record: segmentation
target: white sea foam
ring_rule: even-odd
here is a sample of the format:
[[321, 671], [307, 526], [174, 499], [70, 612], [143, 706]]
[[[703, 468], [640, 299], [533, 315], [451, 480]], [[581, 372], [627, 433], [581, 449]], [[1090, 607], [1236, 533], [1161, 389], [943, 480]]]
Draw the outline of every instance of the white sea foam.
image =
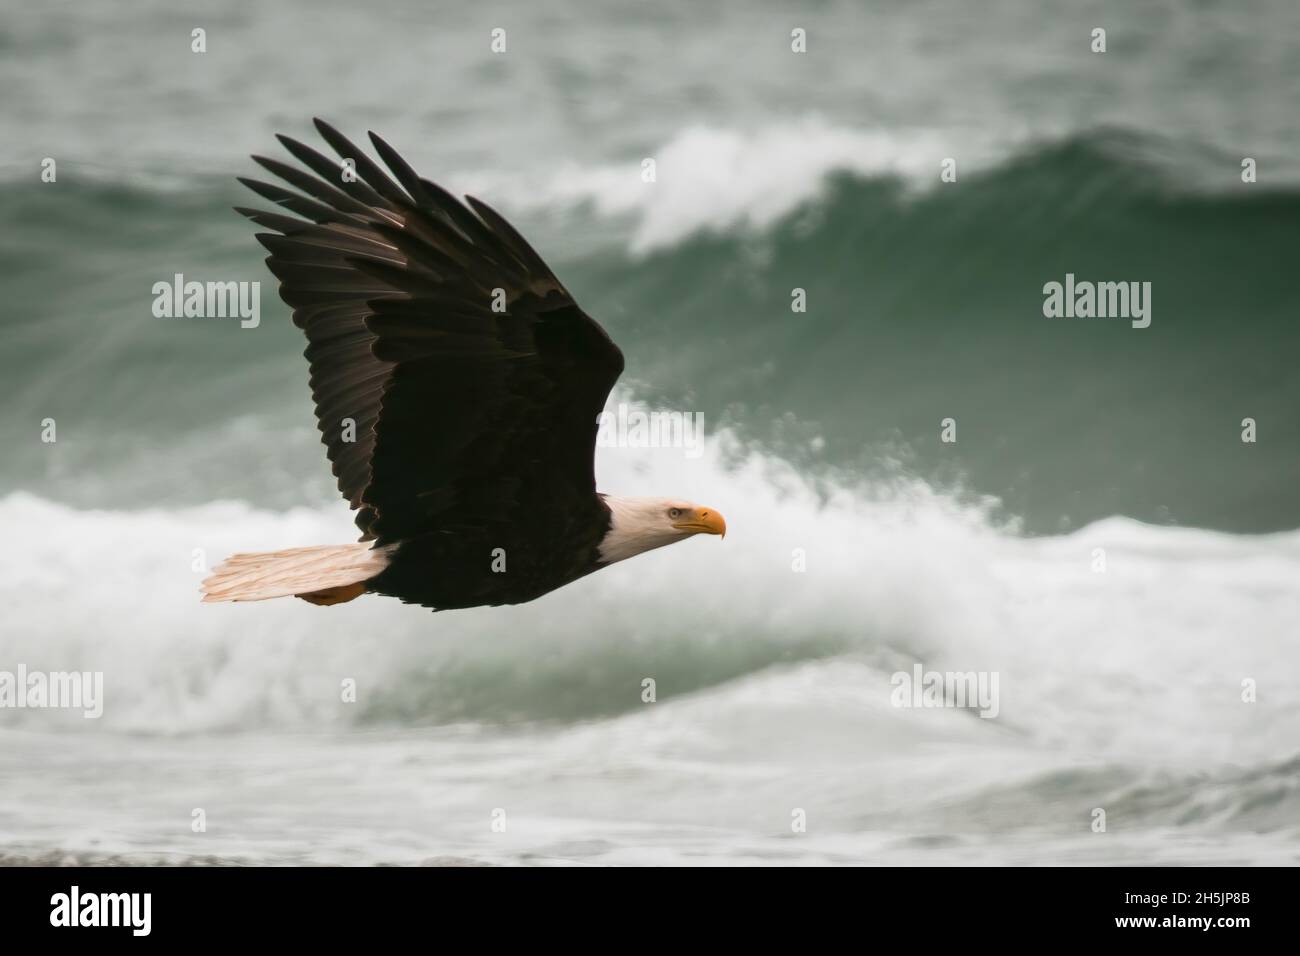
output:
[[[0, 518], [8, 544], [0, 555], [0, 667], [104, 671], [105, 715], [94, 730], [168, 733], [218, 729], [316, 728], [366, 723], [597, 717], [640, 709], [641, 679], [654, 677], [660, 704], [745, 713], [750, 695], [788, 699], [824, 732], [887, 741], [972, 734], [1106, 757], [1189, 763], [1278, 758], [1300, 737], [1300, 676], [1290, 632], [1300, 613], [1300, 535], [1236, 536], [1110, 519], [1064, 537], [1026, 539], [991, 525], [983, 513], [919, 484], [832, 491], [823, 499], [777, 462], [754, 457], [734, 471], [721, 467], [716, 435], [704, 457], [692, 461], [670, 449], [603, 449], [599, 484], [610, 492], [678, 494], [721, 509], [730, 524], [727, 539], [696, 539], [610, 568], [526, 606], [436, 614], [373, 596], [333, 609], [287, 601], [231, 606], [199, 605], [193, 549], [203, 549], [209, 566], [232, 552], [351, 540], [352, 527], [343, 505], [273, 514], [230, 501], [174, 510], [80, 511], [21, 491], [0, 499]], [[1002, 700], [997, 721], [967, 721], [963, 712], [891, 712], [888, 675], [917, 661], [938, 670], [999, 672]], [[67, 715], [31, 710], [0, 713], [6, 725], [56, 728]], [[813, 682], [784, 667], [824, 659]], [[357, 704], [339, 700], [344, 679], [357, 681]], [[1243, 703], [1241, 681], [1258, 682], [1258, 703]], [[855, 702], [854, 719], [834, 716], [837, 700]], [[1106, 572], [1093, 570], [1097, 548], [1105, 550]], [[793, 571], [801, 548], [807, 571]]]
[[[941, 160], [960, 156], [963, 176], [1011, 154], [1021, 140], [1007, 139], [996, 145], [978, 136], [918, 128], [886, 130], [846, 127], [812, 116], [751, 128], [694, 125], [683, 128], [644, 157], [629, 158], [626, 162], [591, 165], [568, 163], [543, 173], [471, 174], [456, 180], [471, 192], [493, 197], [515, 211], [590, 205], [599, 216], [633, 216], [632, 252], [644, 253], [672, 245], [698, 232], [764, 228], [823, 194], [829, 175], [840, 172], [869, 177], [896, 177], [913, 189], [939, 184]], [[642, 160], [648, 158], [655, 161], [655, 181], [642, 179]]]
[[[831, 175], [845, 173], [871, 178], [892, 176], [914, 191], [939, 185], [942, 160], [958, 159], [960, 176], [971, 174], [1010, 157], [1032, 140], [1027, 132], [1001, 133], [998, 138], [962, 129], [858, 127], [838, 124], [816, 114], [751, 126], [693, 124], [682, 127], [660, 142], [647, 143], [644, 156], [629, 156], [620, 161], [560, 161], [495, 168], [421, 170], [454, 192], [474, 194], [509, 214], [539, 216], [584, 208], [601, 218], [631, 221], [630, 251], [637, 255], [668, 247], [694, 234], [738, 229], [759, 231], [823, 195]], [[165, 192], [193, 191], [194, 163], [187, 163], [181, 175], [176, 164], [156, 159], [112, 164], [78, 163], [73, 166], [82, 181], [119, 184]], [[247, 172], [242, 166], [215, 164], [206, 156], [197, 160], [212, 179]], [[642, 177], [644, 159], [655, 160], [655, 181], [647, 183]], [[10, 177], [0, 167], [0, 183]]]

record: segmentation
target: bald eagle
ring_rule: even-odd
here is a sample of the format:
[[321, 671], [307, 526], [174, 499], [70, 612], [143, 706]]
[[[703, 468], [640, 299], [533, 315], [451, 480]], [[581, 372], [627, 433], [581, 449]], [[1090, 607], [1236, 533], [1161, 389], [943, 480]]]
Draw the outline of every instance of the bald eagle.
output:
[[361, 538], [355, 543], [232, 556], [202, 583], [204, 602], [249, 601], [295, 596], [317, 605], [336, 605], [370, 592], [441, 610], [528, 602], [614, 562], [700, 534], [725, 534], [726, 524], [718, 511], [675, 498], [617, 497], [596, 492], [593, 465], [598, 416], [624, 367], [623, 354], [513, 227], [487, 204], [467, 195], [464, 203], [415, 172], [382, 138], [369, 136], [388, 173], [334, 128], [317, 118], [316, 127], [339, 161], [284, 135], [277, 138], [304, 169], [258, 155], [253, 160], [298, 191], [250, 179], [239, 180], [279, 210], [236, 209], [268, 232], [257, 234], [296, 325], [304, 332], [316, 417], [339, 490], [355, 511]]

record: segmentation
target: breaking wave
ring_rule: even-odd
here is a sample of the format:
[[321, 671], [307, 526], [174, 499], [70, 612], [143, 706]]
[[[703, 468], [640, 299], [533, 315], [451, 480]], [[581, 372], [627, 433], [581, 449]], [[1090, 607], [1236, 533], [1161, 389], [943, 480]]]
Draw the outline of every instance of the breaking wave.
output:
[[[233, 551], [351, 540], [352, 528], [344, 505], [272, 513], [234, 502], [138, 511], [79, 510], [23, 492], [0, 499], [0, 520], [14, 545], [0, 555], [0, 597], [6, 609], [0, 661], [30, 669], [104, 671], [106, 711], [99, 722], [58, 711], [10, 711], [23, 726], [165, 734], [223, 730], [577, 721], [642, 710], [643, 680], [654, 679], [658, 700], [743, 713], [753, 694], [818, 714], [817, 721], [882, 742], [898, 734], [1014, 735], [1045, 746], [1180, 765], [1267, 757], [1294, 745], [1299, 679], [1289, 640], [1299, 614], [1300, 535], [1237, 536], [1111, 519], [1058, 538], [1025, 538], [991, 520], [989, 508], [962, 504], [917, 482], [851, 487], [813, 486], [780, 461], [756, 457], [726, 469], [715, 450], [694, 461], [673, 450], [604, 449], [599, 460], [600, 487], [619, 493], [663, 491], [714, 504], [728, 516], [726, 542], [697, 539], [608, 569], [526, 606], [435, 614], [373, 597], [326, 610], [291, 601], [200, 607], [196, 592], [202, 569]], [[986, 723], [958, 710], [936, 713], [934, 722], [901, 721], [889, 705], [889, 675], [916, 662], [937, 670], [1000, 672], [1001, 719]], [[1241, 703], [1245, 679], [1259, 682], [1259, 703]], [[344, 680], [356, 681], [356, 703], [340, 700]]]

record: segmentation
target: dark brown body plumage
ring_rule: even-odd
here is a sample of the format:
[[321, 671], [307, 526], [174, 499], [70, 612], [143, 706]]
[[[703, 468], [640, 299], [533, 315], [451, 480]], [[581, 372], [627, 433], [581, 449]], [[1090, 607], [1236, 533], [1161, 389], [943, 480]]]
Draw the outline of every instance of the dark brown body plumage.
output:
[[595, 490], [592, 468], [597, 416], [623, 367], [622, 355], [600, 326], [583, 312], [543, 261], [502, 217], [472, 197], [464, 204], [418, 175], [381, 139], [370, 136], [391, 177], [333, 128], [318, 120], [317, 129], [339, 156], [355, 163], [356, 181], [347, 180], [341, 163], [285, 136], [280, 141], [309, 171], [257, 156], [257, 162], [301, 192], [250, 180], [242, 181], [283, 211], [238, 210], [272, 232], [258, 234], [295, 323], [304, 331], [318, 423], [341, 492], [356, 510], [363, 541], [394, 548], [388, 568], [366, 583], [369, 590], [436, 608], [519, 603], [539, 596], [598, 568], [596, 549], [609, 526], [609, 511]]

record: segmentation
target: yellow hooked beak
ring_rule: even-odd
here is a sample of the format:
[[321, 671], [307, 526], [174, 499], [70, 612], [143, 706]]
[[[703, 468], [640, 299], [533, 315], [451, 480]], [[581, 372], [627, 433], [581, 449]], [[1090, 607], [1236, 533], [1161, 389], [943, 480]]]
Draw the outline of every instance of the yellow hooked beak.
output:
[[675, 529], [693, 533], [717, 534], [724, 537], [727, 529], [725, 520], [716, 510], [705, 508], [698, 508], [686, 512], [672, 525]]

